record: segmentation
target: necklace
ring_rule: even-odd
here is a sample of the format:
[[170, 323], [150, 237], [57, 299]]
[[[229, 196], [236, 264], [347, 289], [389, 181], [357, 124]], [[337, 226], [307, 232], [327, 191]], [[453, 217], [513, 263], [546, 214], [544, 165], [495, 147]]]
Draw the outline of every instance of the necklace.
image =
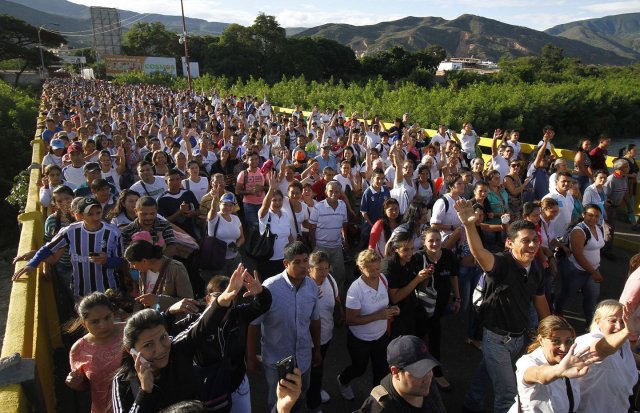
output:
[[428, 251], [425, 250], [426, 254], [427, 257], [429, 261], [435, 263], [433, 264], [437, 264], [437, 263], [441, 257], [442, 253], [442, 250], [439, 250], [433, 254]]

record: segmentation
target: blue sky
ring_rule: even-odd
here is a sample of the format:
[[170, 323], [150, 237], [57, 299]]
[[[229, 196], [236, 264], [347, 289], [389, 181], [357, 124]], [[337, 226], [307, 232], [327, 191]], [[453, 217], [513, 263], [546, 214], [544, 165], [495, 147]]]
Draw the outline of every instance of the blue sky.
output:
[[[250, 25], [259, 12], [274, 15], [282, 27], [310, 27], [327, 23], [346, 23], [356, 25], [363, 25], [392, 20], [408, 16], [434, 16], [452, 19], [462, 14], [473, 14], [539, 30], [543, 30], [558, 24], [572, 21], [640, 11], [640, 0], [615, 1], [581, 0], [443, 0], [426, 1], [422, 0], [368, 1], [345, 1], [325, 0], [312, 2], [289, 0], [285, 1], [277, 0], [266, 1], [244, 0], [236, 2], [213, 0], [184, 0], [185, 13], [188, 17], [201, 18], [206, 20]], [[90, 6], [116, 7], [141, 13], [180, 14], [180, 0], [74, 0], [74, 2]]]

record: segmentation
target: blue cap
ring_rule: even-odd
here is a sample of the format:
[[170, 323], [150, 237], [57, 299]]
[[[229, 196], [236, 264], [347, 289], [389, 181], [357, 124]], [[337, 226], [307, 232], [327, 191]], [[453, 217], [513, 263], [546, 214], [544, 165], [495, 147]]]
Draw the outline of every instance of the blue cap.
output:
[[220, 198], [220, 203], [231, 203], [236, 204], [236, 199], [233, 193], [229, 192], [225, 192]]
[[52, 139], [50, 143], [51, 148], [55, 150], [56, 149], [63, 149], [65, 148], [64, 141], [60, 139]]

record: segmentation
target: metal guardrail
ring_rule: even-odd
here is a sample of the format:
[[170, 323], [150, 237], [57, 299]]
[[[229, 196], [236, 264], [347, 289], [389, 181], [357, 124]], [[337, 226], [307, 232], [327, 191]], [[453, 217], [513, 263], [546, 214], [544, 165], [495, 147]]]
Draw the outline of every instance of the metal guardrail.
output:
[[[7, 357], [17, 352], [24, 358], [31, 358], [36, 360], [38, 382], [45, 401], [45, 407], [48, 412], [55, 412], [56, 400], [54, 384], [54, 370], [53, 353], [55, 349], [62, 347], [61, 335], [56, 303], [54, 297], [52, 284], [43, 279], [40, 268], [35, 277], [26, 277], [14, 283], [12, 287], [3, 346], [0, 357]], [[45, 210], [39, 203], [38, 184], [41, 172], [40, 168], [31, 168], [26, 210], [18, 218], [22, 225], [18, 255], [40, 247], [43, 243]], [[32, 411], [31, 403], [21, 385], [13, 384], [0, 387], [0, 405], [3, 412], [12, 413]], [[32, 165], [40, 165], [45, 151], [44, 142], [39, 138], [43, 129], [43, 118], [39, 118], [36, 137], [32, 142]], [[557, 149], [565, 159], [572, 160], [576, 152], [563, 149]], [[522, 143], [522, 151], [529, 154], [536, 146]], [[491, 147], [491, 139], [481, 137], [480, 146]], [[293, 109], [274, 107], [276, 112], [292, 113]], [[429, 136], [435, 135], [436, 130], [425, 130]], [[607, 165], [611, 166], [614, 158], [610, 156], [607, 160]], [[23, 262], [16, 265], [16, 269], [25, 266]], [[636, 214], [640, 209], [640, 205], [636, 205]], [[490, 156], [485, 154], [485, 160], [490, 160]]]

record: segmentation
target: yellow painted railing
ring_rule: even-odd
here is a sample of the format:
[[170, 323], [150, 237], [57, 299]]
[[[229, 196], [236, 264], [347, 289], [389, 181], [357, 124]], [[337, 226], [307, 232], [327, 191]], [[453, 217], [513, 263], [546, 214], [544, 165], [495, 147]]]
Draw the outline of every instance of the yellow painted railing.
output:
[[[57, 309], [54, 297], [52, 284], [44, 280], [39, 271], [34, 277], [24, 277], [12, 285], [4, 340], [0, 357], [6, 357], [18, 352], [24, 358], [36, 359], [37, 376], [47, 412], [55, 412], [54, 373], [53, 351], [62, 346]], [[39, 202], [38, 191], [38, 183], [41, 172], [39, 168], [31, 168], [26, 211], [18, 217], [22, 225], [18, 251], [19, 255], [39, 247], [43, 244], [45, 211]], [[19, 384], [0, 387], [0, 411], [5, 412], [28, 412], [31, 408], [30, 402]], [[32, 164], [40, 164], [44, 155], [44, 143], [40, 138], [43, 119], [39, 118], [36, 138], [32, 142]], [[16, 270], [26, 264], [23, 262], [16, 265]]]

